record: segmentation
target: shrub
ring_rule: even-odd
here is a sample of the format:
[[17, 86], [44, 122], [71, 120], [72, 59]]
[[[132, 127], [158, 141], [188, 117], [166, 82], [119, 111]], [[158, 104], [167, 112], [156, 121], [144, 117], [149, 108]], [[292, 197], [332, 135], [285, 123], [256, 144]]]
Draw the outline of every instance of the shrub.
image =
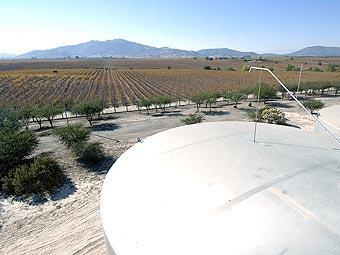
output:
[[186, 124], [187, 125], [199, 123], [201, 123], [204, 119], [203, 115], [198, 113], [193, 113], [195, 114], [189, 114], [189, 116], [184, 119], [182, 119], [182, 122]]
[[[256, 110], [251, 110], [253, 111], [249, 111], [248, 114], [248, 118], [252, 121], [256, 121]], [[261, 122], [263, 121], [262, 116], [262, 112], [266, 109], [268, 109], [268, 107], [263, 107], [265, 108], [260, 108], [258, 111], [258, 113], [257, 120]]]
[[7, 176], [3, 178], [3, 189], [7, 194], [20, 195], [27, 195], [40, 194], [51, 193], [58, 189], [62, 185], [64, 178], [63, 172], [62, 171], [56, 160], [49, 156], [38, 156], [32, 165], [25, 164], [17, 168], [12, 170]]
[[[274, 124], [285, 124], [286, 122], [285, 116], [284, 112], [278, 109], [268, 107], [264, 107], [264, 108], [259, 109], [258, 114], [258, 118], [257, 120], [260, 122], [264, 122]], [[254, 111], [250, 111], [248, 114], [249, 119], [256, 122], [256, 110], [252, 110]]]
[[0, 106], [0, 129], [7, 128], [13, 130], [19, 130], [22, 126], [22, 124], [20, 120], [20, 114], [17, 112], [13, 110], [6, 107]]
[[340, 65], [334, 64], [330, 64], [326, 67], [326, 71], [330, 72], [334, 72], [338, 71], [338, 70], [340, 66]]
[[243, 65], [242, 70], [243, 71], [249, 71], [250, 70], [250, 66], [246, 65]]
[[79, 161], [86, 164], [94, 164], [99, 162], [104, 158], [104, 154], [102, 145], [98, 142], [91, 142], [87, 143], [81, 143], [75, 144], [72, 148]]
[[205, 70], [211, 70], [211, 67], [207, 65], [202, 68]]
[[7, 174], [9, 170], [21, 163], [24, 158], [31, 154], [38, 144], [38, 140], [36, 136], [33, 132], [28, 130], [20, 131], [15, 131], [8, 128], [0, 129], [0, 178], [6, 174]]
[[303, 103], [304, 107], [306, 107], [313, 115], [314, 111], [318, 110], [324, 107], [324, 103], [322, 101], [318, 100], [310, 99], [312, 100], [307, 100], [307, 101]]
[[89, 139], [90, 133], [89, 131], [80, 124], [71, 124], [68, 126], [56, 128], [55, 133], [59, 138], [62, 142], [64, 144], [70, 149], [73, 145], [85, 142]]
[[272, 108], [266, 108], [262, 111], [261, 112], [261, 119], [268, 123], [275, 124], [285, 124], [285, 116], [284, 112], [278, 109]]

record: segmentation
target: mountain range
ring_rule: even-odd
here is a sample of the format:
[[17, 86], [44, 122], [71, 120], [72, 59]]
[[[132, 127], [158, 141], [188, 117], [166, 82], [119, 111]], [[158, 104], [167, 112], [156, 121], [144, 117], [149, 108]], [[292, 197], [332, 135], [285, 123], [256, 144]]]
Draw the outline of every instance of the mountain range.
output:
[[16, 55], [7, 53], [0, 53], [0, 59], [10, 59], [16, 57]]
[[[46, 50], [36, 50], [20, 55], [0, 54], [0, 58], [9, 58], [28, 59], [35, 58], [39, 59], [62, 58], [73, 58], [77, 57], [88, 58], [104, 57], [123, 58], [169, 58], [208, 57], [245, 57], [274, 56], [281, 56], [278, 54], [269, 53], [265, 54], [260, 54], [253, 52], [244, 52], [226, 48], [204, 49], [196, 51], [190, 51], [164, 47], [159, 48], [145, 45], [121, 39], [113, 39], [115, 40], [97, 41], [91, 41], [75, 45], [64, 46]], [[318, 57], [340, 56], [340, 47], [313, 46], [304, 48], [298, 51], [287, 54], [281, 54], [284, 56], [313, 56]]]

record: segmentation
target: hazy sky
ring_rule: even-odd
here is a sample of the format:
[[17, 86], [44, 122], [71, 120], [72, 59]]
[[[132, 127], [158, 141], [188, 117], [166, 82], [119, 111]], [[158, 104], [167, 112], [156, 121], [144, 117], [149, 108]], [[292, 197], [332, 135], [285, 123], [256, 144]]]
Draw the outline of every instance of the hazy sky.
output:
[[12, 53], [17, 54], [37, 49], [45, 49], [92, 40], [103, 40], [121, 38], [157, 47], [167, 46], [181, 49], [194, 50], [205, 48], [225, 47], [243, 51], [270, 52], [283, 53], [314, 45], [340, 46], [340, 0], [252, 0], [217, 0], [213, 1], [205, 0], [173, 0], [169, 1], [155, 0], [52, 0], [0, 0], [0, 53]]

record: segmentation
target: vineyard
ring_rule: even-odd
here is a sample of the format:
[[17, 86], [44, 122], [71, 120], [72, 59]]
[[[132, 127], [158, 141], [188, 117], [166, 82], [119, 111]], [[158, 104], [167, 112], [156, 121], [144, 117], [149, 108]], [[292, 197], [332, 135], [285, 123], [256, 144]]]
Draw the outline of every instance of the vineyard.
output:
[[[7, 69], [0, 72], [0, 101], [5, 104], [28, 105], [33, 105], [49, 103], [63, 104], [68, 103], [74, 103], [84, 100], [94, 98], [104, 99], [108, 105], [132, 105], [143, 99], [148, 99], [161, 95], [165, 95], [175, 98], [188, 98], [199, 91], [225, 91], [255, 85], [259, 78], [259, 72], [251, 73], [239, 70], [243, 62], [239, 60], [216, 60], [209, 62], [224, 61], [229, 61], [237, 71], [215, 70], [203, 70], [202, 66], [198, 68], [192, 64], [195, 60], [191, 59], [163, 60], [128, 60], [79, 60], [78, 64], [75, 60], [41, 61], [31, 61], [32, 66], [38, 65], [45, 68], [19, 69], [26, 67], [31, 62], [27, 61], [2, 63], [2, 69]], [[319, 81], [340, 81], [340, 72], [306, 72], [302, 75], [302, 82]], [[287, 60], [271, 61], [272, 64], [279, 63], [274, 67], [278, 76], [287, 85], [297, 84], [299, 71], [286, 72], [279, 68]], [[263, 82], [272, 85], [277, 83], [267, 74], [263, 74]], [[173, 66], [183, 66], [180, 68], [164, 67], [169, 63]], [[207, 61], [202, 59], [197, 61], [203, 66]], [[261, 66], [258, 62], [248, 64]], [[8, 66], [16, 66], [14, 71]], [[313, 63], [317, 61], [312, 59], [308, 63]], [[304, 63], [307, 59], [298, 59]], [[49, 68], [54, 65], [55, 69]]]

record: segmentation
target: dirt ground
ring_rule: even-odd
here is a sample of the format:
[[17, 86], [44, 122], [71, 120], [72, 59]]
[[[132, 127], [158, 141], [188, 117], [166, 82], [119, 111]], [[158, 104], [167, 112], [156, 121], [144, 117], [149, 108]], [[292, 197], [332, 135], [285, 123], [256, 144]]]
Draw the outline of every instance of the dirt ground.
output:
[[[195, 112], [195, 106], [188, 105], [184, 107], [168, 109], [164, 115], [153, 112], [148, 116], [145, 111], [141, 114], [137, 111], [104, 115], [101, 120], [97, 121], [93, 124], [91, 138], [102, 143], [108, 158], [100, 164], [91, 168], [87, 168], [76, 162], [72, 154], [59, 142], [50, 129], [38, 131], [40, 143], [35, 153], [52, 152], [64, 168], [65, 174], [69, 177], [69, 181], [55, 194], [45, 200], [31, 203], [21, 198], [8, 198], [0, 197], [0, 254], [105, 254], [105, 249], [99, 211], [100, 207], [100, 192], [105, 175], [116, 159], [136, 142], [138, 138], [142, 139], [158, 132], [182, 125], [181, 119], [189, 113]], [[214, 107], [211, 113], [206, 107], [201, 109], [204, 114], [205, 121], [248, 121], [247, 111], [254, 108], [243, 102], [238, 109], [228, 106], [222, 106], [220, 102], [218, 107]], [[314, 122], [292, 101], [280, 101], [270, 103], [285, 112], [290, 125], [303, 129], [309, 132], [313, 130]], [[327, 98], [322, 99], [328, 106], [340, 103], [338, 98]], [[70, 119], [71, 123], [80, 122], [88, 126], [83, 118]], [[56, 126], [66, 125], [65, 120], [57, 120]], [[37, 129], [33, 124], [32, 129]]]

